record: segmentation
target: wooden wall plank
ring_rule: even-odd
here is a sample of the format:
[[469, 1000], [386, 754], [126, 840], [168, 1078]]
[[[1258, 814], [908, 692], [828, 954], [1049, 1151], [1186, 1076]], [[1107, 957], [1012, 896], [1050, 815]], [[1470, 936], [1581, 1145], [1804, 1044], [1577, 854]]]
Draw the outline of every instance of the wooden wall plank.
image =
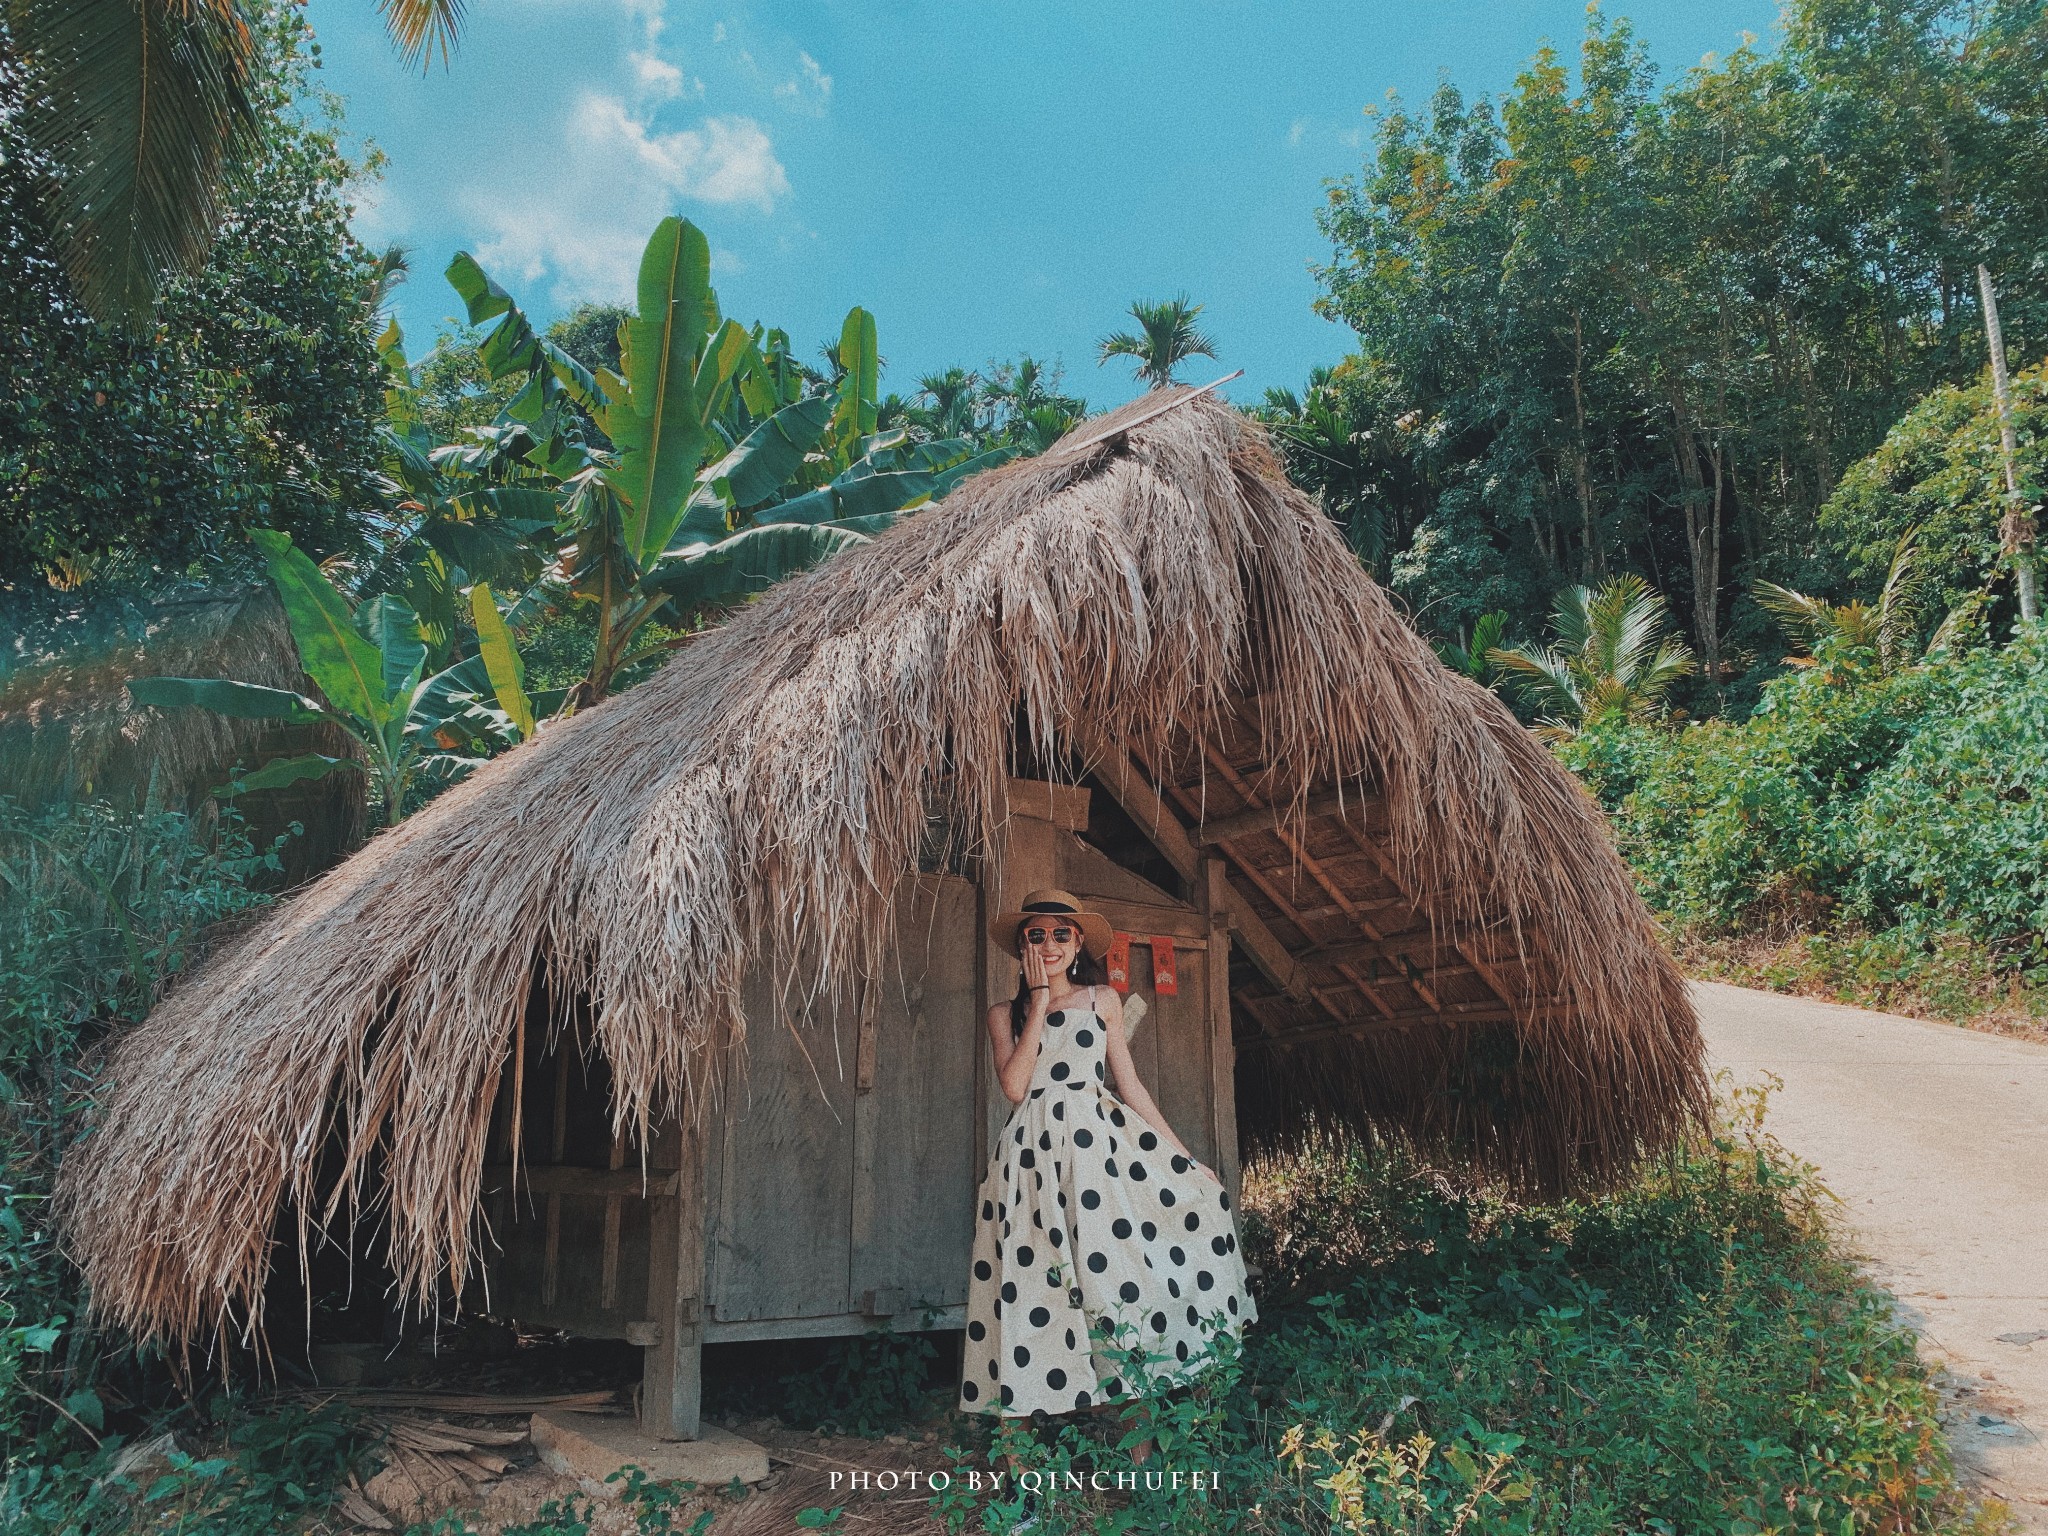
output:
[[1200, 952], [1182, 952], [1178, 959], [1179, 995], [1153, 999], [1159, 1029], [1155, 1039], [1155, 1100], [1171, 1126], [1200, 1161], [1215, 1166], [1215, 1153], [1211, 1090], [1211, 1034], [1206, 976], [1211, 956]]
[[898, 914], [898, 949], [874, 999], [873, 1087], [855, 1098], [855, 1155], [850, 1296], [861, 1307], [876, 1293], [898, 1293], [910, 1311], [964, 1304], [973, 1236], [973, 1194], [980, 1173], [972, 1152], [977, 1037], [985, 1038], [978, 1002], [976, 951], [981, 941], [980, 901], [972, 882], [928, 873], [908, 883]]
[[832, 1015], [822, 1001], [806, 1017], [781, 1015], [782, 975], [764, 969], [748, 979], [743, 992], [747, 1028], [744, 1070], [727, 1093], [727, 1130], [712, 1301], [720, 1318], [805, 1317], [848, 1311], [853, 1144], [852, 1083], [856, 1020]]

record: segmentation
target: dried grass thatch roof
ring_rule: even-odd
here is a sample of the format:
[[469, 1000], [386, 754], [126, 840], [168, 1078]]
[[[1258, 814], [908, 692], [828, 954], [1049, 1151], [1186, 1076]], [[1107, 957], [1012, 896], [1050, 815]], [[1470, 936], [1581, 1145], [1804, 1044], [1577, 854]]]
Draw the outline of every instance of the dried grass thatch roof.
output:
[[1369, 1125], [1462, 1152], [1530, 1188], [1608, 1179], [1705, 1107], [1699, 1040], [1687, 998], [1591, 802], [1494, 698], [1440, 666], [1308, 500], [1288, 486], [1256, 426], [1206, 397], [1156, 415], [1157, 395], [1088, 425], [1046, 455], [985, 474], [874, 542], [775, 590], [685, 650], [656, 677], [492, 763], [295, 898], [173, 995], [113, 1054], [99, 1129], [68, 1159], [61, 1192], [68, 1233], [101, 1313], [142, 1335], [191, 1335], [257, 1309], [278, 1217], [317, 1221], [316, 1163], [339, 1146], [344, 1195], [382, 1204], [392, 1269], [416, 1297], [470, 1266], [490, 1107], [537, 970], [587, 997], [626, 1124], [697, 1098], [742, 1036], [741, 979], [763, 953], [811, 952], [837, 977], [876, 973], [899, 879], [913, 869], [934, 807], [985, 847], [999, 842], [1016, 755], [1079, 760], [1153, 812], [1154, 833], [1186, 860], [1200, 839], [1227, 856], [1240, 926], [1259, 963], [1237, 984], [1244, 1131], [1266, 1144], [1320, 1120]]

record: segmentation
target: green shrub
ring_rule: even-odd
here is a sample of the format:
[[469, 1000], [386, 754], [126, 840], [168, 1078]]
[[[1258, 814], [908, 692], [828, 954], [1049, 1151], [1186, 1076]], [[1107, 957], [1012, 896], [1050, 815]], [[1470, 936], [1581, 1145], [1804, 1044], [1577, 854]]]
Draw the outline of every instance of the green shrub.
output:
[[49, 1191], [72, 1125], [72, 1109], [91, 1086], [86, 1054], [110, 1026], [139, 1019], [194, 957], [208, 928], [271, 899], [252, 883], [280, 866], [277, 845], [258, 851], [231, 810], [204, 821], [154, 805], [130, 812], [96, 801], [31, 813], [0, 796], [0, 1467], [12, 1496], [32, 1484], [46, 1503], [66, 1477], [99, 1464], [79, 1448], [107, 1429], [97, 1340], [77, 1324], [81, 1301], [77, 1276], [60, 1257], [47, 1216]]
[[1817, 1185], [1761, 1130], [1766, 1089], [1738, 1091], [1712, 1141], [1685, 1149], [1612, 1195], [1526, 1207], [1453, 1185], [1395, 1152], [1332, 1144], [1248, 1178], [1246, 1248], [1273, 1294], [1246, 1349], [1246, 1389], [1230, 1407], [1239, 1430], [1279, 1455], [1282, 1473], [1255, 1491], [1271, 1529], [1400, 1530], [1471, 1530], [1549, 1532], [1943, 1529], [1963, 1515], [1912, 1336], [1892, 1322], [1887, 1302], [1830, 1251]]
[[2038, 959], [2048, 927], [2048, 626], [2035, 625], [2007, 648], [1973, 654], [1948, 667], [1938, 709], [1930, 710], [1901, 750], [1872, 778], [1857, 808], [1854, 836], [1860, 863], [1853, 888], [1855, 908], [1875, 926], [1901, 925], [1915, 932], [1962, 931], [2013, 959]]
[[1815, 664], [1769, 682], [1751, 718], [1680, 725], [1607, 720], [1560, 744], [1560, 753], [1613, 817], [1618, 842], [1648, 900], [1686, 941], [1764, 940], [1786, 946], [1764, 969], [1771, 984], [1814, 981], [1871, 1000], [1904, 999], [1961, 1017], [2039, 969], [2048, 927], [2048, 627], [2035, 626], [2002, 647], [1940, 652], [1916, 665], [1885, 671], [1870, 651], [1824, 643]]

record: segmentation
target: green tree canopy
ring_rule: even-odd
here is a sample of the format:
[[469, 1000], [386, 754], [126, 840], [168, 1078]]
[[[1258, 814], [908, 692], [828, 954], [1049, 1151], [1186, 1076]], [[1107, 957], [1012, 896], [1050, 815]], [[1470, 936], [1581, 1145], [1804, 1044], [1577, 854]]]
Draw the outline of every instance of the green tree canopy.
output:
[[[383, 389], [365, 302], [372, 257], [348, 232], [346, 193], [353, 168], [337, 152], [331, 127], [306, 120], [294, 103], [307, 81], [303, 23], [294, 11], [265, 33], [264, 71], [256, 89], [261, 142], [225, 210], [218, 239], [204, 268], [169, 283], [150, 332], [137, 337], [109, 334], [75, 300], [32, 188], [46, 166], [22, 138], [13, 94], [0, 94], [0, 405], [0, 587], [21, 594], [126, 574], [153, 579], [207, 570], [224, 559], [248, 559], [242, 533], [259, 525], [288, 530], [299, 545], [323, 556], [354, 546], [373, 493]], [[16, 77], [0, 72], [0, 93], [18, 92]]]
[[2048, 201], [2039, 196], [2048, 139], [2048, 29], [2040, 0], [1794, 1], [1775, 52], [1748, 45], [1662, 89], [1627, 24], [1592, 16], [1574, 71], [1545, 49], [1500, 100], [1471, 100], [1446, 84], [1420, 113], [1397, 105], [1380, 116], [1373, 152], [1361, 174], [1334, 186], [1321, 218], [1335, 255], [1320, 271], [1322, 311], [1358, 332], [1359, 355], [1295, 403], [1301, 456], [1329, 454], [1320, 476], [1332, 514], [1354, 527], [1363, 501], [1366, 547], [1428, 625], [1449, 636], [1498, 606], [1529, 628], [1556, 589], [1630, 569], [1676, 597], [1712, 686], [1728, 659], [1780, 648], [1768, 621], [1742, 594], [1759, 577], [1810, 588], [1841, 580], [1817, 520], [1847, 471], [1930, 388], [1973, 380], [1986, 359], [1973, 270], [1986, 261], [2002, 287], [2008, 343], [2023, 360], [2048, 347]]

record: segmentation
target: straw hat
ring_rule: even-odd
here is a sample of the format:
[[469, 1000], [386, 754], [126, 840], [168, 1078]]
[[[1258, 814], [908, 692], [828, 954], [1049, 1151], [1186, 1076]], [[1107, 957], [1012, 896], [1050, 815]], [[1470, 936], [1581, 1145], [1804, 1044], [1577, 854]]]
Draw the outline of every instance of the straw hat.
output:
[[992, 940], [1007, 949], [1015, 950], [1019, 927], [1030, 918], [1042, 916], [1066, 919], [1081, 930], [1083, 948], [1098, 960], [1110, 949], [1114, 935], [1111, 923], [1102, 915], [1085, 909], [1078, 898], [1063, 890], [1047, 888], [1028, 892], [1020, 909], [1004, 913], [990, 921], [988, 932]]

